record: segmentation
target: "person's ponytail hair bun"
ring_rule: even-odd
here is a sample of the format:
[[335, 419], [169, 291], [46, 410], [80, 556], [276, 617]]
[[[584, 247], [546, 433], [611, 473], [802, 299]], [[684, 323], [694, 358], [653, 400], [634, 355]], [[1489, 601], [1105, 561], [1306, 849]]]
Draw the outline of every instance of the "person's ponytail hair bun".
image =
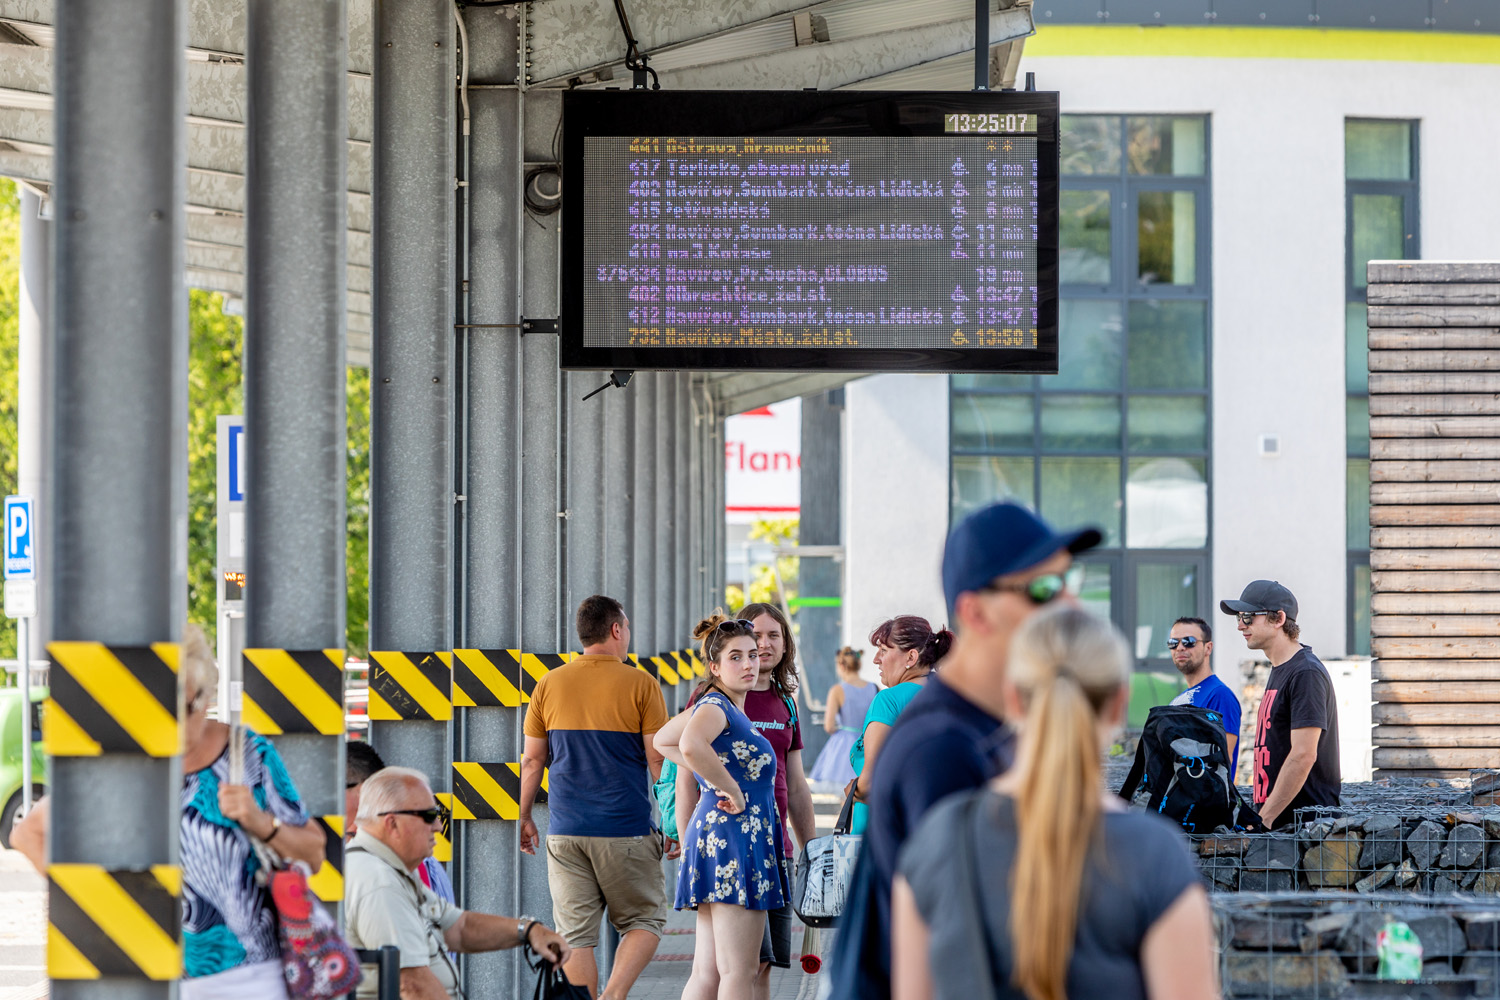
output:
[[693, 639], [701, 641], [705, 639], [724, 621], [729, 618], [720, 607], [707, 617], [700, 620], [694, 628], [692, 633]]
[[944, 627], [934, 634], [929, 641], [923, 655], [922, 659], [933, 664], [940, 662], [946, 657], [952, 646], [955, 637], [952, 631]]

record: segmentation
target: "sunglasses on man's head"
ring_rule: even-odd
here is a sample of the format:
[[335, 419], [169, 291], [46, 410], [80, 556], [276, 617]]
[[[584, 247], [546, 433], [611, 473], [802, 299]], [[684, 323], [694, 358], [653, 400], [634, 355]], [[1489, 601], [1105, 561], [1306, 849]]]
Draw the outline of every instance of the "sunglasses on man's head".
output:
[[439, 806], [425, 809], [390, 810], [380, 813], [381, 816], [390, 815], [408, 815], [418, 817], [425, 823], [429, 825], [440, 818], [446, 822], [447, 810]]
[[1077, 592], [1083, 581], [1084, 572], [1082, 567], [1073, 567], [1064, 574], [1044, 574], [1023, 582], [1010, 584], [1000, 583], [992, 583], [981, 589], [996, 592], [1014, 592], [1024, 594], [1035, 604], [1042, 605], [1050, 602], [1065, 592]]
[[1166, 640], [1166, 645], [1169, 650], [1175, 650], [1180, 646], [1185, 649], [1190, 649], [1203, 641], [1196, 637], [1190, 636], [1181, 638], [1170, 638]]

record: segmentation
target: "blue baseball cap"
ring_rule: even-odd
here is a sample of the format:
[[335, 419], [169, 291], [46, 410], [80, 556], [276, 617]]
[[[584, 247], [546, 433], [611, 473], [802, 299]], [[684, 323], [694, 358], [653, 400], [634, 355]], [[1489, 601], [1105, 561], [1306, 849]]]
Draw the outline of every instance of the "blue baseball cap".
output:
[[944, 551], [942, 570], [943, 582], [949, 614], [953, 614], [958, 596], [962, 593], [980, 590], [999, 577], [1035, 566], [1063, 549], [1075, 554], [1100, 544], [1103, 536], [1099, 530], [1091, 527], [1060, 533], [1027, 508], [1012, 502], [1000, 502], [980, 509], [965, 517], [950, 533]]

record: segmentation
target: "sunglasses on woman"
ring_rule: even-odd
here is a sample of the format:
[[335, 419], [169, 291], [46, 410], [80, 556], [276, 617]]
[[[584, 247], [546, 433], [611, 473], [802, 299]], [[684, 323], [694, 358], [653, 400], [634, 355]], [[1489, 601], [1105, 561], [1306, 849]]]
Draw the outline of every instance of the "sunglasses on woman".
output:
[[1189, 636], [1181, 638], [1170, 638], [1166, 640], [1166, 645], [1169, 650], [1175, 650], [1180, 646], [1185, 649], [1191, 649], [1202, 641], [1196, 637]]
[[753, 633], [754, 629], [753, 621], [744, 619], [730, 620], [726, 619], [718, 624], [717, 628], [722, 631], [734, 631], [741, 628], [748, 629]]
[[1045, 605], [1065, 592], [1077, 593], [1084, 579], [1084, 567], [1073, 567], [1064, 574], [1044, 574], [1023, 582], [1010, 584], [992, 583], [981, 589], [996, 592], [1014, 592], [1024, 594], [1036, 605]]

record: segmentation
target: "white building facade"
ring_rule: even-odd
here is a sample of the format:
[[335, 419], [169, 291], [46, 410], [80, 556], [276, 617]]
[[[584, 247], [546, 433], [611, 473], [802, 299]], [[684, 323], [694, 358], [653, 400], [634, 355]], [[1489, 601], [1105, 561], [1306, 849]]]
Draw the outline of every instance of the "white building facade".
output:
[[1027, 42], [1022, 70], [1036, 73], [1038, 89], [1060, 91], [1063, 113], [1061, 373], [1052, 377], [881, 375], [847, 386], [844, 433], [845, 639], [858, 646], [883, 617], [908, 611], [946, 620], [938, 574], [941, 545], [952, 520], [978, 504], [1008, 496], [1034, 506], [1058, 526], [1103, 525], [1108, 541], [1087, 559], [1086, 603], [1110, 615], [1135, 642], [1138, 667], [1169, 670], [1164, 640], [1173, 618], [1198, 614], [1214, 625], [1216, 667], [1222, 674], [1250, 654], [1216, 604], [1256, 578], [1278, 578], [1298, 596], [1304, 640], [1326, 659], [1368, 654], [1368, 428], [1362, 274], [1368, 258], [1493, 259], [1500, 257], [1500, 36], [1318, 28], [1102, 26], [1048, 23], [1048, 3], [1037, 0], [1038, 34]]

